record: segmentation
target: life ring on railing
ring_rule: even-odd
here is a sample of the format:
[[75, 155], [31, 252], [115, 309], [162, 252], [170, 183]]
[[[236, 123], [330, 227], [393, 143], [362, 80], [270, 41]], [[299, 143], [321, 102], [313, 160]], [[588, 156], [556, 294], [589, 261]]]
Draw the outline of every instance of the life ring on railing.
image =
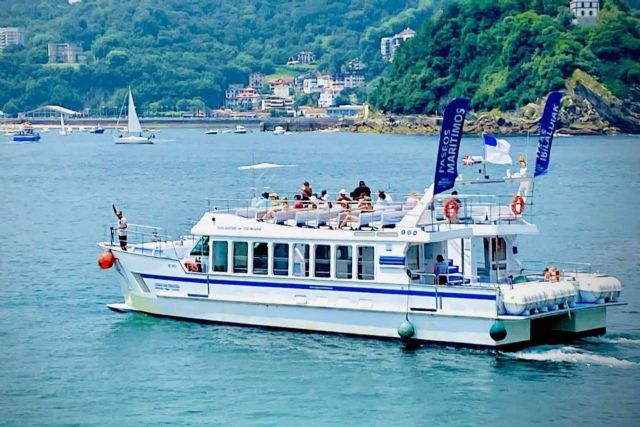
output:
[[199, 270], [198, 266], [195, 260], [191, 258], [183, 259], [183, 263], [188, 272], [198, 272]]
[[455, 200], [454, 199], [450, 199], [445, 202], [444, 207], [444, 213], [445, 217], [449, 220], [453, 217], [457, 216], [457, 215], [459, 211], [460, 207], [459, 203]]
[[513, 197], [511, 204], [511, 211], [512, 211], [514, 215], [519, 216], [524, 212], [525, 206], [525, 202], [524, 198], [520, 195], [517, 195]]

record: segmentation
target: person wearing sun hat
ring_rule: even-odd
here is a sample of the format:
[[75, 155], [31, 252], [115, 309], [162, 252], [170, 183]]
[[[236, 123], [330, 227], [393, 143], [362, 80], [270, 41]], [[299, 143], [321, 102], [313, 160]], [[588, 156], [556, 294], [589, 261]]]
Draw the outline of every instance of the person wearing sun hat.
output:
[[338, 197], [336, 201], [343, 209], [347, 209], [349, 207], [349, 203], [353, 200], [347, 196], [347, 190], [343, 188], [339, 192]]

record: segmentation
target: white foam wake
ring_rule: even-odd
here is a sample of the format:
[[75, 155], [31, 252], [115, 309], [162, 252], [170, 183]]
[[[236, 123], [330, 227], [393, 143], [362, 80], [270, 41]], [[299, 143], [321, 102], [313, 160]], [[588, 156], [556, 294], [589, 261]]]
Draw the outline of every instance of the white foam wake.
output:
[[542, 351], [524, 351], [512, 353], [502, 353], [506, 356], [521, 360], [563, 363], [571, 363], [591, 365], [601, 365], [613, 367], [629, 367], [638, 365], [631, 361], [619, 359], [611, 356], [604, 356], [588, 352], [572, 347], [563, 347], [561, 348]]
[[615, 344], [634, 345], [640, 345], [640, 339], [635, 339], [623, 337], [588, 337], [583, 339], [585, 341], [593, 343]]

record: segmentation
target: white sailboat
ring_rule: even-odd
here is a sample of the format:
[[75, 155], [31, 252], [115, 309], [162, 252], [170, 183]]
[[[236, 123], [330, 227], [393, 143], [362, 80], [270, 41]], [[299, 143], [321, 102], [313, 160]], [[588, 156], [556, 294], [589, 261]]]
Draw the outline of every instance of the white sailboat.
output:
[[116, 144], [152, 144], [151, 136], [143, 136], [143, 131], [136, 112], [135, 106], [130, 88], [129, 87], [128, 96], [128, 121], [127, 132], [119, 136], [115, 141]]
[[64, 120], [64, 116], [62, 113], [60, 117], [61, 121], [61, 127], [59, 133], [59, 134], [63, 136], [67, 135], [66, 126], [65, 128]]

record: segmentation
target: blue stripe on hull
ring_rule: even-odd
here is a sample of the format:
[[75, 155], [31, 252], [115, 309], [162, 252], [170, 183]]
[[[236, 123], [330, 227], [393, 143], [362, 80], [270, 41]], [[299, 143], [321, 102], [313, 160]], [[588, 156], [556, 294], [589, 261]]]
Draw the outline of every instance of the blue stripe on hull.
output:
[[207, 279], [184, 277], [177, 277], [147, 274], [140, 274], [143, 279], [149, 279], [208, 284], [219, 285], [242, 286], [309, 290], [320, 290], [342, 292], [367, 293], [380, 294], [402, 295], [453, 298], [483, 300], [496, 300], [496, 295], [445, 292], [421, 291], [404, 290], [398, 289], [372, 288], [344, 286], [316, 285], [312, 284], [286, 283], [229, 280], [223, 279]]

